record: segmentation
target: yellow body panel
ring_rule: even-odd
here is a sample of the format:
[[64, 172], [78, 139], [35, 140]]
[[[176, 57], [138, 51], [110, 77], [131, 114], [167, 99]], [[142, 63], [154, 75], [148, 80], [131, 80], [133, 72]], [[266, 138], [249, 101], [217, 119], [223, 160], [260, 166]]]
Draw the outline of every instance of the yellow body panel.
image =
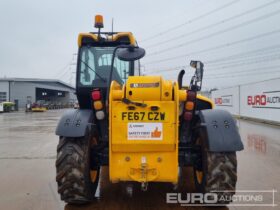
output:
[[172, 95], [173, 85], [171, 81], [163, 80], [161, 76], [132, 76], [134, 77], [130, 77], [126, 84], [126, 97], [131, 100], [136, 100], [155, 101], [171, 101], [172, 99]]
[[[136, 45], [136, 41], [135, 38], [131, 32], [122, 32], [118, 33], [113, 35], [114, 36], [110, 36], [107, 38], [111, 41], [115, 41], [120, 38], [123, 37], [128, 37], [129, 41], [131, 45]], [[78, 36], [78, 46], [81, 47], [82, 45], [82, 40], [85, 36], [86, 37], [90, 38], [97, 42], [98, 40], [98, 36], [97, 34], [89, 33], [80, 33]]]
[[[122, 87], [115, 81], [112, 82], [110, 91], [109, 112], [109, 173], [111, 182], [126, 181], [135, 181], [144, 183], [153, 181], [156, 182], [165, 182], [178, 183], [178, 158], [179, 124], [180, 104], [187, 99], [187, 90], [179, 90], [178, 83], [164, 80], [161, 76], [134, 76], [128, 78], [126, 84]], [[202, 95], [197, 95], [197, 98], [209, 102], [213, 108], [213, 102]], [[132, 102], [127, 104], [122, 101], [123, 97]], [[135, 102], [145, 104], [145, 106], [136, 106]]]
[[82, 40], [85, 36], [86, 37], [93, 39], [94, 41], [98, 41], [98, 36], [96, 34], [88, 33], [80, 33], [78, 36], [78, 46], [81, 47], [82, 45]]
[[[121, 89], [126, 93], [122, 95], [134, 102], [146, 103], [146, 107], [134, 106], [135, 110], [129, 110], [128, 107], [134, 104], [124, 104], [120, 99], [120, 95], [121, 88], [116, 82], [112, 82], [110, 94], [110, 120], [109, 169], [110, 179], [112, 182], [125, 181], [150, 182], [151, 181], [177, 183], [178, 179], [178, 117], [179, 97], [176, 91], [174, 100], [172, 100], [173, 85], [172, 82], [163, 80], [161, 77], [136, 76], [129, 77], [125, 88]], [[152, 110], [152, 107], [157, 107], [159, 110]], [[162, 92], [168, 92], [168, 94], [162, 95]], [[133, 88], [131, 84], [138, 84]], [[145, 93], [147, 88], [150, 94]], [[129, 95], [129, 91], [132, 91], [132, 95]]]
[[128, 37], [130, 41], [131, 46], [132, 45], [136, 45], [136, 41], [135, 38], [131, 32], [120, 32], [114, 35], [113, 36], [113, 41], [116, 41], [118, 38], [123, 37]]
[[155, 101], [159, 101], [161, 97], [161, 88], [162, 78], [159, 76], [132, 76], [134, 77], [129, 77], [126, 84], [126, 97], [127, 99], [136, 101], [137, 100]]
[[213, 101], [206, 97], [199, 94], [197, 95], [197, 99], [199, 99], [203, 101], [208, 102], [210, 105], [211, 103], [211, 108], [213, 109], [214, 108], [214, 104]]

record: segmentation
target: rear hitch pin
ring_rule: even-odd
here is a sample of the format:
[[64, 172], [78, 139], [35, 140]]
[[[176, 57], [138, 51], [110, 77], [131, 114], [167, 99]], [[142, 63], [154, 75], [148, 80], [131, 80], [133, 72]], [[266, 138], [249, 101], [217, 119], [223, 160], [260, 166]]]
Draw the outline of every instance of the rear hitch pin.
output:
[[146, 180], [147, 180], [147, 161], [145, 156], [142, 156], [141, 159], [141, 175], [142, 177], [140, 178], [144, 179], [145, 181], [141, 182], [141, 190], [143, 191], [147, 191], [148, 186], [148, 182]]
[[148, 187], [148, 182], [142, 182], [141, 185], [141, 190], [143, 191], [147, 191]]

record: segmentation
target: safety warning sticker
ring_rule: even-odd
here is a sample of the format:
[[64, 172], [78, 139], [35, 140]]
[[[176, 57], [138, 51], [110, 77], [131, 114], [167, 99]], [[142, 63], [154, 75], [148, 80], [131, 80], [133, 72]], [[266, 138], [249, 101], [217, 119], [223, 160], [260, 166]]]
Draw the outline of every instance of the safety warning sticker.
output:
[[161, 140], [163, 139], [162, 124], [163, 123], [128, 123], [128, 140]]

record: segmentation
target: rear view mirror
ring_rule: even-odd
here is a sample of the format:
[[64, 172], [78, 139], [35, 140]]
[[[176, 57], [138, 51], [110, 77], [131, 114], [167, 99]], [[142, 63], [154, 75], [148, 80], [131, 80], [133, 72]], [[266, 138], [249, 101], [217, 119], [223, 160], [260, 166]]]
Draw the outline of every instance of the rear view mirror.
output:
[[126, 61], [130, 61], [128, 62], [134, 61], [140, 59], [145, 56], [145, 51], [144, 49], [137, 46], [129, 45], [119, 45], [114, 49], [112, 58], [110, 74], [107, 89], [107, 96], [106, 101], [108, 101], [110, 86], [112, 79], [114, 67], [114, 62], [115, 56], [117, 56], [119, 60]]
[[190, 64], [190, 66], [196, 69], [195, 72], [194, 76], [192, 77], [190, 86], [192, 90], [200, 91], [201, 89], [203, 76], [204, 68], [204, 64], [200, 61], [191, 61]]
[[195, 73], [196, 79], [197, 82], [201, 82], [203, 78], [204, 64], [200, 61], [191, 61], [190, 64], [190, 66], [196, 69]]
[[203, 73], [203, 69], [199, 68], [200, 69], [196, 69], [197, 80], [198, 82], [202, 81]]
[[133, 61], [143, 58], [145, 54], [145, 50], [143, 48], [131, 46], [131, 47], [120, 49], [118, 49], [116, 53], [118, 58], [123, 61]]

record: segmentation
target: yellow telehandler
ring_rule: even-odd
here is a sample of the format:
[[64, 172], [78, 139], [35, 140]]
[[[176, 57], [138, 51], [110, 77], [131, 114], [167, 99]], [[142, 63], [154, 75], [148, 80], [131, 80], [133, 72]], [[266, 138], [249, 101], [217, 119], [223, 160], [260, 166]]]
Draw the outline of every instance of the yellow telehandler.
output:
[[[195, 73], [191, 80], [191, 84], [186, 88], [182, 88], [184, 69], [178, 74], [178, 81], [165, 80], [160, 76], [141, 76], [139, 60], [145, 55], [145, 50], [139, 47], [131, 32], [101, 32], [103, 25], [103, 17], [98, 14], [95, 18], [95, 26], [99, 32], [81, 33], [78, 37], [78, 44], [79, 48], [77, 62], [76, 92], [79, 103], [79, 109], [67, 111], [62, 117], [55, 132], [59, 137], [56, 163], [58, 190], [62, 200], [68, 203], [84, 204], [91, 201], [94, 197], [97, 187], [100, 174], [100, 167], [109, 165], [109, 177], [111, 182], [134, 181], [139, 183], [139, 187], [146, 191], [149, 182], [166, 182], [176, 184], [178, 180], [178, 168], [188, 166], [193, 167], [195, 184], [198, 192], [207, 193], [216, 192], [217, 198], [234, 195], [237, 178], [237, 169], [236, 152], [244, 148], [234, 120], [228, 112], [213, 109], [213, 104], [211, 100], [198, 94], [201, 88], [204, 66], [201, 61], [191, 61], [190, 65], [195, 69]], [[217, 203], [225, 204], [231, 202], [218, 199]]]

